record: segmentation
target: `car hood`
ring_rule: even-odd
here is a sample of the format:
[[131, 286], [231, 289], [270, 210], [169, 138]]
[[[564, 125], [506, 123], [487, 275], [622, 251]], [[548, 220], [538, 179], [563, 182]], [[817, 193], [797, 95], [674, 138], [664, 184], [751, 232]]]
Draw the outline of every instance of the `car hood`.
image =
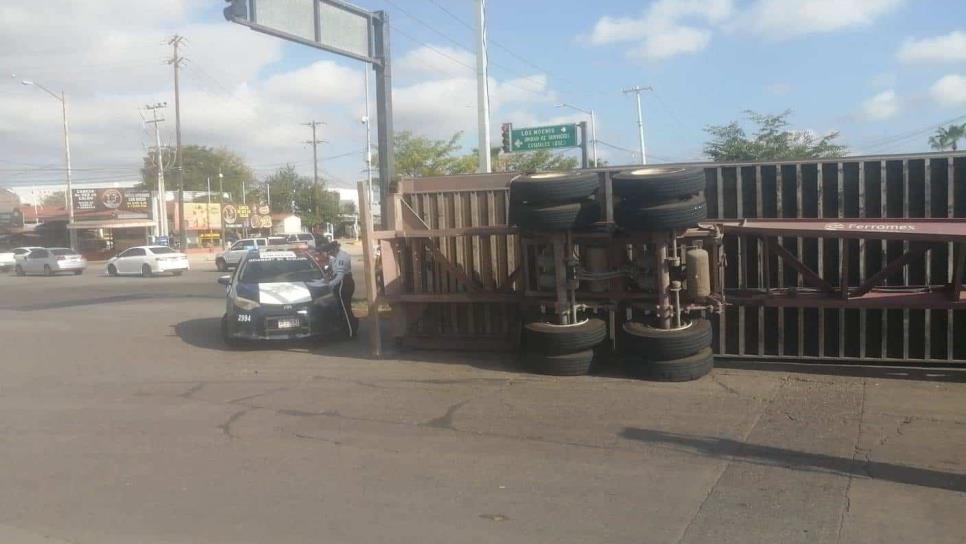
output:
[[318, 298], [331, 293], [331, 288], [326, 284], [319, 282], [273, 282], [271, 283], [244, 283], [238, 284], [236, 291], [239, 296], [256, 300], [261, 304], [268, 304], [283, 305], [310, 302]]

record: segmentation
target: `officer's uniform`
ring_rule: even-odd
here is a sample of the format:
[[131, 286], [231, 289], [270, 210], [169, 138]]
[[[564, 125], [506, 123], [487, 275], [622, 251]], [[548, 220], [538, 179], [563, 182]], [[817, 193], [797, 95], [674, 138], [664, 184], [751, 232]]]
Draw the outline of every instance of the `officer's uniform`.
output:
[[354, 290], [354, 282], [351, 270], [351, 258], [349, 254], [340, 248], [338, 252], [334, 255], [329, 257], [329, 266], [334, 275], [330, 283], [334, 291], [337, 292], [342, 305], [347, 327], [349, 337], [354, 337], [357, 329], [357, 319], [353, 316], [351, 308], [351, 301]]

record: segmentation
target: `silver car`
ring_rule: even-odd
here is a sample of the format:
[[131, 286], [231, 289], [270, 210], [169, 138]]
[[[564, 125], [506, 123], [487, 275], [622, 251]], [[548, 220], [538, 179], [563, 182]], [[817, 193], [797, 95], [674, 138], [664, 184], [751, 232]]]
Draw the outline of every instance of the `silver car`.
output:
[[60, 272], [70, 272], [76, 275], [81, 275], [87, 266], [87, 260], [70, 248], [35, 248], [16, 264], [15, 271], [18, 276], [23, 276], [27, 274], [42, 274], [50, 276]]

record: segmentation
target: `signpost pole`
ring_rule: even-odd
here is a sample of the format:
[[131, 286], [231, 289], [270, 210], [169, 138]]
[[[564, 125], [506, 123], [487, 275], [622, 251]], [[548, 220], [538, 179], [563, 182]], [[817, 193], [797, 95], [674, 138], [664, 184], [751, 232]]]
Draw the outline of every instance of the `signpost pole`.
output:
[[580, 131], [580, 137], [581, 141], [580, 145], [581, 151], [581, 167], [586, 170], [589, 167], [588, 162], [587, 130], [587, 124], [584, 120], [578, 124]]
[[380, 177], [380, 209], [381, 225], [383, 229], [388, 227], [388, 201], [391, 184], [395, 174], [394, 169], [394, 151], [392, 109], [389, 23], [387, 14], [383, 11], [377, 11], [373, 20], [374, 48], [373, 55], [377, 62], [373, 64], [376, 77], [377, 127], [377, 147]]

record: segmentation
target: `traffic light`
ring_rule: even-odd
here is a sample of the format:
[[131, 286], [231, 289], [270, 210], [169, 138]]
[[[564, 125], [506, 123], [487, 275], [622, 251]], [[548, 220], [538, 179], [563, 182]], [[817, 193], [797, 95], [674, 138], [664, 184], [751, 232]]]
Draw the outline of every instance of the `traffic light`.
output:
[[248, 0], [225, 0], [229, 3], [228, 7], [224, 8], [223, 13], [226, 20], [231, 21], [237, 19], [248, 20]]
[[502, 147], [502, 151], [505, 153], [510, 153], [512, 150], [512, 144], [511, 140], [512, 136], [512, 123], [504, 123], [501, 125]]

